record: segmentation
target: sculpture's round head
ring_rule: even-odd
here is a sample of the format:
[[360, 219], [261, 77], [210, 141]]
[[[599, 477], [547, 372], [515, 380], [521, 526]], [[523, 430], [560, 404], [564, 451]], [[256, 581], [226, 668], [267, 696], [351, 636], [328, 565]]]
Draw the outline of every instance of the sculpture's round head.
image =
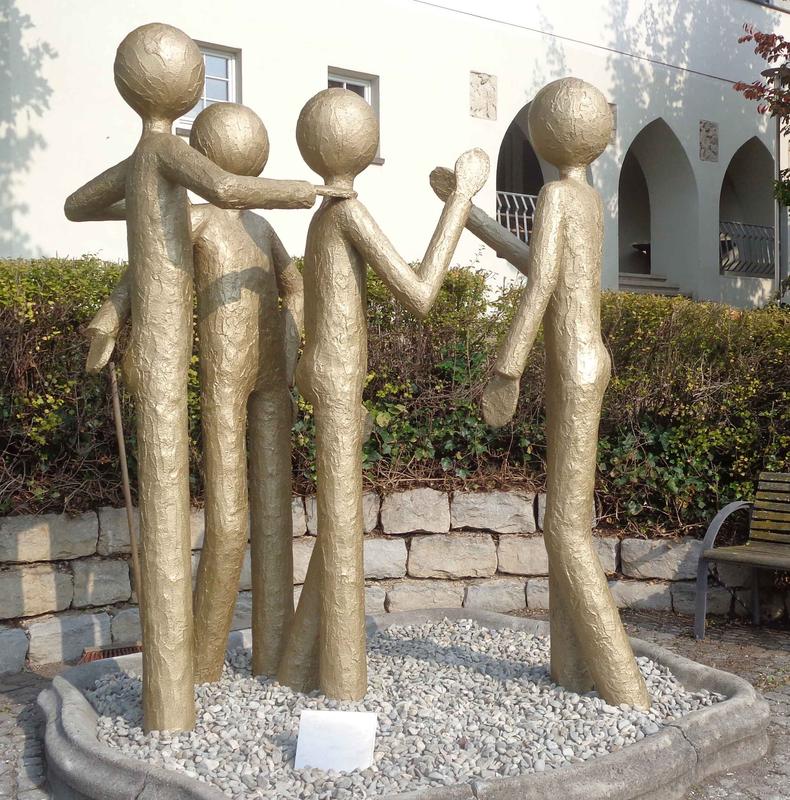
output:
[[548, 84], [540, 90], [530, 105], [528, 116], [530, 140], [535, 150], [542, 158], [560, 168], [588, 166], [603, 152], [610, 140], [613, 130], [613, 116], [605, 97], [597, 88], [577, 78], [564, 78]]
[[143, 118], [161, 118], [172, 122], [194, 107], [202, 95], [205, 73], [202, 55], [196, 43], [182, 31], [174, 27], [159, 23], [153, 23], [139, 27], [128, 34], [118, 47], [114, 67], [115, 83], [124, 100]]
[[357, 94], [346, 89], [333, 88], [321, 91], [308, 101], [299, 115], [296, 131], [298, 147], [307, 165], [327, 182], [339, 179], [351, 180], [371, 163], [375, 157], [379, 139], [379, 127], [375, 113], [369, 104]]
[[269, 141], [267, 131], [262, 121], [255, 112], [243, 105], [232, 103], [215, 103], [204, 109], [195, 119], [190, 134], [190, 145], [205, 155], [224, 170], [238, 175], [253, 176], [259, 175], [268, 160], [269, 150]]

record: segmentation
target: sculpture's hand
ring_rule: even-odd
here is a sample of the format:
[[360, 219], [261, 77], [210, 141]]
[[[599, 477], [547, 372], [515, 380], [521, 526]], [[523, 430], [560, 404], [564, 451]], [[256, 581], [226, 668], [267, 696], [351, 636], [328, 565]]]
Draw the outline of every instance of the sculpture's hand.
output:
[[488, 179], [490, 164], [487, 154], [481, 148], [474, 148], [462, 154], [456, 162], [454, 171], [455, 175], [455, 191], [459, 194], [470, 199], [480, 190]]
[[483, 392], [482, 405], [483, 415], [487, 424], [496, 428], [504, 426], [512, 419], [516, 409], [519, 393], [519, 380], [496, 372], [488, 382]]
[[323, 185], [314, 187], [317, 195], [336, 199], [349, 199], [356, 198], [357, 194], [353, 189], [349, 189]]
[[436, 167], [430, 174], [429, 178], [430, 184], [435, 193], [441, 200], [446, 202], [449, 196], [456, 188], [456, 177], [452, 170], [445, 167]]
[[115, 347], [116, 340], [114, 336], [97, 330], [89, 330], [90, 342], [89, 352], [86, 361], [86, 371], [90, 374], [97, 374], [109, 361]]

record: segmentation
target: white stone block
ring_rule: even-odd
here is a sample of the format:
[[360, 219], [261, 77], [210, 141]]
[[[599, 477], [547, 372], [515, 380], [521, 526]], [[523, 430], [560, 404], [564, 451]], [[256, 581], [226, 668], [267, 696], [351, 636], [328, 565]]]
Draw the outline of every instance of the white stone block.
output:
[[28, 657], [31, 664], [44, 664], [79, 659], [85, 649], [91, 647], [105, 647], [111, 644], [111, 623], [109, 614], [102, 612], [94, 614], [69, 614], [31, 622], [27, 625], [30, 641]]
[[752, 568], [741, 564], [729, 562], [721, 562], [717, 561], [710, 565], [709, 570], [715, 569], [719, 579], [725, 586], [733, 588], [748, 587], [752, 586]]
[[594, 545], [602, 567], [605, 573], [609, 574], [616, 573], [618, 569], [620, 542], [618, 538], [613, 536], [593, 536]]
[[608, 583], [616, 605], [620, 608], [630, 608], [652, 610], [661, 610], [668, 611], [672, 610], [672, 598], [669, 584], [665, 583], [628, 580], [615, 580]]
[[128, 608], [120, 611], [113, 616], [111, 620], [111, 627], [112, 641], [113, 645], [131, 645], [141, 641], [142, 637], [140, 617], [138, 608]]
[[303, 584], [306, 576], [309, 563], [315, 544], [316, 539], [304, 537], [293, 541], [294, 581], [295, 584]]
[[73, 607], [81, 607], [106, 605], [130, 600], [131, 592], [129, 566], [126, 561], [119, 559], [104, 559], [93, 558], [76, 561], [73, 565], [74, 583]]
[[413, 577], [437, 577], [442, 578], [485, 577], [493, 575], [497, 568], [496, 548], [491, 536], [481, 533], [456, 533], [443, 535], [417, 536], [412, 538], [408, 562], [408, 574]]
[[[695, 612], [696, 592], [696, 582], [675, 582], [671, 586], [673, 609], [677, 613], [693, 616]], [[731, 594], [726, 588], [719, 586], [708, 586], [707, 597], [707, 613], [721, 616], [729, 614], [733, 599]]]
[[656, 540], [635, 539], [629, 538], [621, 542], [621, 567], [624, 575], [639, 578], [657, 578], [667, 580], [684, 580], [696, 578], [698, 560], [702, 550], [702, 541], [690, 538], [685, 538], [679, 541], [662, 539]]
[[0, 619], [6, 619], [39, 615], [68, 608], [71, 603], [73, 595], [73, 579], [70, 573], [60, 570], [55, 565], [15, 566], [0, 570]]
[[435, 608], [462, 607], [465, 591], [465, 587], [462, 583], [436, 580], [404, 580], [394, 585], [387, 591], [386, 608], [388, 612], [393, 612]]
[[19, 628], [0, 626], [0, 675], [19, 672], [24, 668], [28, 647], [28, 639], [25, 631]]
[[536, 528], [533, 509], [534, 495], [521, 492], [493, 491], [489, 492], [455, 492], [451, 502], [451, 528], [468, 528], [480, 530], [489, 530], [500, 533], [513, 533], [534, 532]]
[[523, 609], [526, 605], [526, 580], [514, 578], [495, 578], [484, 582], [470, 585], [466, 589], [464, 608], [471, 608], [499, 612], [507, 612], [519, 609]]
[[532, 508], [535, 496], [524, 492], [455, 492], [450, 503], [450, 523], [453, 528], [470, 528], [493, 531], [497, 533], [535, 533], [535, 515]]
[[530, 578], [527, 582], [526, 594], [527, 598], [527, 608], [537, 610], [549, 610], [549, 579], [546, 577], [538, 577], [536, 578]]
[[74, 517], [64, 514], [27, 515], [0, 518], [0, 562], [34, 562], [72, 559], [92, 555], [96, 552], [98, 533], [97, 515], [93, 512], [87, 512]]
[[498, 571], [504, 573], [526, 575], [548, 575], [548, 559], [543, 536], [525, 536], [509, 534], [499, 536], [498, 553]]
[[373, 585], [365, 587], [365, 610], [366, 614], [372, 615], [384, 613], [385, 609], [386, 591], [382, 586]]
[[294, 537], [298, 537], [304, 535], [307, 530], [305, 506], [304, 499], [298, 496], [292, 497], [292, 532]]
[[397, 578], [406, 576], [407, 558], [407, 550], [404, 539], [382, 538], [366, 538], [364, 542], [364, 566], [366, 579], [378, 579]]
[[381, 507], [381, 520], [383, 531], [388, 534], [399, 534], [419, 531], [441, 533], [450, 531], [450, 516], [449, 499], [447, 493], [423, 487], [396, 493], [384, 497]]

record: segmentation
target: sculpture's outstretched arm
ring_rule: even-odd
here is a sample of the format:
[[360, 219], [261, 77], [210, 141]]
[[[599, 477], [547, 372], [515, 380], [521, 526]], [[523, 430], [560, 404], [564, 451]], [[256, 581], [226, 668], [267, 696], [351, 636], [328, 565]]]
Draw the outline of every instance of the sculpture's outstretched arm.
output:
[[293, 378], [297, 360], [303, 326], [304, 304], [303, 280], [294, 260], [289, 255], [276, 233], [271, 229], [271, 248], [279, 294], [282, 301], [282, 309], [285, 331], [286, 359], [286, 372], [289, 384], [293, 384]]
[[275, 180], [257, 177], [241, 176], [226, 172], [204, 155], [177, 137], [163, 133], [158, 144], [157, 151], [162, 171], [168, 179], [189, 189], [217, 207], [242, 209], [253, 208], [309, 208], [315, 203], [316, 189], [307, 181]]
[[[484, 243], [493, 249], [498, 257], [506, 260], [526, 276], [529, 251], [529, 246], [498, 223], [478, 207], [473, 204], [465, 227]], [[455, 177], [452, 171], [443, 167], [437, 167], [430, 173], [430, 185], [439, 198], [445, 201], [455, 187]]]
[[426, 317], [435, 300], [466, 221], [471, 205], [471, 198], [484, 184], [488, 175], [488, 158], [482, 150], [474, 149], [462, 155], [456, 165], [456, 188], [449, 195], [436, 228], [420, 265], [415, 270], [400, 256], [361, 203], [353, 200], [348, 202], [347, 232], [357, 250], [388, 286], [397, 300], [418, 317]]
[[64, 211], [67, 218], [72, 221], [117, 220], [125, 218], [117, 216], [117, 210], [114, 205], [124, 199], [128, 164], [128, 159], [110, 168], [88, 182], [68, 197], [64, 206]]
[[108, 362], [114, 349], [116, 340], [124, 324], [130, 316], [131, 308], [131, 274], [128, 267], [123, 274], [110, 295], [90, 322], [86, 329], [86, 334], [90, 340], [90, 346], [86, 364], [86, 371], [90, 374], [98, 373]]
[[567, 211], [563, 204], [563, 187], [557, 184], [548, 184], [541, 190], [537, 202], [532, 244], [528, 264], [529, 280], [522, 294], [508, 334], [500, 347], [494, 367], [495, 373], [485, 388], [483, 399], [483, 412], [485, 420], [494, 427], [501, 427], [511, 419], [515, 411], [519, 390], [519, 382], [548, 304], [559, 277], [563, 216]]

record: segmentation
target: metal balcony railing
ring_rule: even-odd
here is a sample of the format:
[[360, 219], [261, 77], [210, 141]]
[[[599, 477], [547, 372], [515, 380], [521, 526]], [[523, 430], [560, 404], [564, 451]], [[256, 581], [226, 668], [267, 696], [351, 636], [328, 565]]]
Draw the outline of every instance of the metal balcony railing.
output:
[[532, 230], [537, 196], [501, 191], [497, 191], [496, 195], [497, 201], [497, 222], [525, 242], [528, 244]]
[[720, 221], [720, 268], [722, 273], [770, 277], [774, 276], [774, 226], [764, 226], [731, 221]]

